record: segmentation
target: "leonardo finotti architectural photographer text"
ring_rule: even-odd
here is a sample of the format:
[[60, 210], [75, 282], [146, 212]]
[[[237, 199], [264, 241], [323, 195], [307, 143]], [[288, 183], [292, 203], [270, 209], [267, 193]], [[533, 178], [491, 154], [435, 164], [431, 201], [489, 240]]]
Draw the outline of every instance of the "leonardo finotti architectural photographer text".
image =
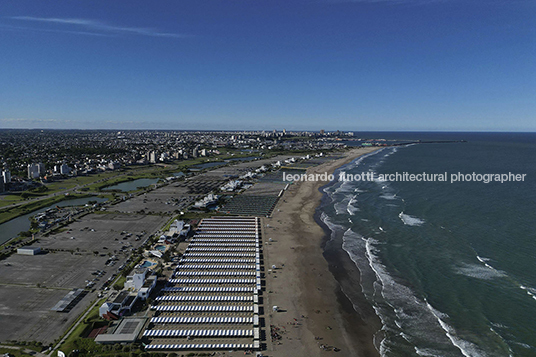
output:
[[387, 174], [377, 174], [373, 172], [363, 172], [359, 174], [349, 174], [342, 171], [336, 175], [327, 173], [305, 174], [288, 174], [283, 171], [283, 181], [292, 181], [296, 182], [303, 181], [324, 181], [328, 182], [336, 180], [339, 181], [369, 181], [390, 182], [448, 182], [452, 183], [461, 182], [480, 182], [484, 183], [497, 182], [503, 183], [508, 182], [520, 182], [525, 181], [526, 174], [504, 173], [463, 173], [459, 172], [449, 174], [448, 172], [440, 173], [428, 173], [424, 172], [416, 174], [405, 172], [399, 172]]

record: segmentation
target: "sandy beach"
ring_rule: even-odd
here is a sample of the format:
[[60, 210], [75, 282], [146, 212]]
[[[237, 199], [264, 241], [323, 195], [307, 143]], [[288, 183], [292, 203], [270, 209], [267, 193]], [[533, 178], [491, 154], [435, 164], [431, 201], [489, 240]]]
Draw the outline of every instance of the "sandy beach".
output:
[[[327, 239], [326, 232], [315, 219], [315, 213], [323, 195], [318, 189], [328, 183], [304, 181], [291, 185], [277, 204], [272, 217], [263, 219], [263, 238], [265, 242], [264, 253], [266, 270], [266, 290], [264, 296], [266, 321], [267, 347], [266, 356], [322, 356], [337, 353], [342, 356], [379, 356], [373, 344], [373, 336], [381, 326], [379, 320], [360, 292], [358, 271], [345, 252], [340, 249], [324, 250]], [[309, 169], [306, 174], [329, 173], [360, 156], [375, 150], [377, 148], [362, 148], [348, 151], [340, 158]], [[351, 293], [353, 301], [361, 301], [355, 308], [343, 292], [342, 288], [347, 294]], [[279, 312], [273, 312], [272, 306], [278, 306]]]

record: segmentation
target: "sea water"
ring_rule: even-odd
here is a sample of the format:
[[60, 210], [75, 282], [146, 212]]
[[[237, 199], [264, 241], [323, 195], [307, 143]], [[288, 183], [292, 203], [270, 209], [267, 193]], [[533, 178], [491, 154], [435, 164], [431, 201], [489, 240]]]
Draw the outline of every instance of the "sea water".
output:
[[[536, 356], [536, 134], [453, 133], [449, 134], [412, 133], [410, 138], [407, 134], [391, 134], [392, 138], [431, 140], [468, 140], [456, 143], [426, 143], [395, 147], [387, 147], [364, 156], [341, 168], [335, 174], [336, 179], [341, 171], [354, 175], [370, 173], [374, 180], [336, 181], [322, 188], [327, 197], [320, 208], [320, 218], [341, 241], [340, 248], [347, 252], [361, 273], [361, 289], [381, 320], [383, 327], [378, 336], [381, 356]], [[473, 174], [525, 174], [524, 181], [508, 182], [450, 182], [451, 174]], [[378, 180], [380, 174], [398, 173], [448, 174], [449, 180], [430, 182]]]

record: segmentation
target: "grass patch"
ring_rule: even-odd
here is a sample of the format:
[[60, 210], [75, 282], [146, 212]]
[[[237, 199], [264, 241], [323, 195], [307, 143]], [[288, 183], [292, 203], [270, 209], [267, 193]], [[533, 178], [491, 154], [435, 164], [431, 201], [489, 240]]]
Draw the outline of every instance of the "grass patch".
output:
[[67, 354], [71, 351], [76, 349], [80, 349], [89, 347], [88, 351], [95, 347], [100, 347], [91, 339], [81, 337], [90, 332], [89, 330], [98, 322], [104, 322], [104, 320], [99, 317], [99, 309], [102, 304], [106, 301], [106, 299], [102, 299], [96, 303], [96, 304], [90, 311], [83, 321], [75, 328], [64, 342], [59, 348], [59, 350], [63, 351]]
[[119, 276], [119, 277], [113, 285], [113, 288], [116, 290], [122, 290], [126, 281], [126, 277], [122, 275]]
[[[0, 347], [0, 355], [9, 354], [14, 356], [16, 357], [33, 356], [30, 354], [28, 354], [21, 351], [22, 350], [8, 348]], [[25, 349], [25, 345], [24, 347], [20, 347], [23, 349]]]

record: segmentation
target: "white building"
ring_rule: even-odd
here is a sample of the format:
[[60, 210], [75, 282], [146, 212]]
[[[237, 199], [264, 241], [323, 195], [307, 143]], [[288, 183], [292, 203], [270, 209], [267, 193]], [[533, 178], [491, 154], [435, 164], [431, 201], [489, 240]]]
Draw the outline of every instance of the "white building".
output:
[[[230, 181], [226, 184], [220, 188], [223, 191], [231, 192], [234, 191], [240, 187], [241, 187], [242, 183], [242, 181], [238, 180], [234, 180]], [[241, 178], [243, 178], [248, 174], [241, 176]], [[251, 176], [251, 173], [247, 173], [250, 174]]]
[[110, 162], [108, 165], [108, 166], [111, 170], [115, 170], [119, 169], [121, 165], [119, 164], [121, 163], [117, 162], [113, 161], [115, 162]]
[[175, 220], [170, 226], [168, 233], [169, 236], [179, 235], [180, 236], [187, 236], [191, 228], [189, 224], [185, 224], [185, 222], [181, 220]]
[[169, 154], [166, 152], [162, 152], [160, 156], [159, 161], [164, 162], [168, 160], [169, 158]]
[[2, 174], [3, 182], [6, 183], [6, 184], [11, 182], [11, 174], [9, 170], [7, 169], [2, 172]]
[[151, 163], [156, 163], [157, 161], [157, 153], [154, 151], [152, 151], [148, 153], [148, 161]]
[[24, 255], [36, 255], [41, 253], [41, 248], [37, 247], [33, 247], [25, 246], [27, 247], [22, 247], [17, 249], [17, 254]]
[[209, 194], [201, 200], [194, 203], [194, 207], [199, 208], [205, 208], [211, 205], [216, 204], [219, 197], [218, 195], [210, 194]]
[[152, 275], [148, 277], [147, 278], [142, 286], [138, 291], [138, 298], [145, 300], [149, 297], [150, 293], [152, 290], [156, 285], [157, 280], [157, 276], [156, 275]]
[[169, 233], [170, 235], [179, 234], [182, 230], [184, 227], [185, 222], [181, 220], [175, 220], [170, 226]]
[[131, 274], [132, 275], [127, 276], [124, 286], [127, 289], [139, 290], [143, 285], [145, 281], [145, 278], [148, 272], [148, 268], [139, 268], [134, 270]]
[[115, 319], [121, 315], [125, 311], [131, 311], [132, 308], [138, 297], [135, 295], [131, 294], [127, 291], [121, 291], [113, 301], [111, 302], [108, 301], [102, 304], [99, 308], [99, 316], [103, 318], [108, 319], [112, 318]]
[[133, 290], [137, 292], [137, 297], [142, 299], [146, 299], [156, 284], [157, 276], [153, 275], [147, 276], [149, 272], [149, 268], [139, 268], [132, 271], [131, 275], [127, 276], [126, 281], [124, 285], [125, 289]]

